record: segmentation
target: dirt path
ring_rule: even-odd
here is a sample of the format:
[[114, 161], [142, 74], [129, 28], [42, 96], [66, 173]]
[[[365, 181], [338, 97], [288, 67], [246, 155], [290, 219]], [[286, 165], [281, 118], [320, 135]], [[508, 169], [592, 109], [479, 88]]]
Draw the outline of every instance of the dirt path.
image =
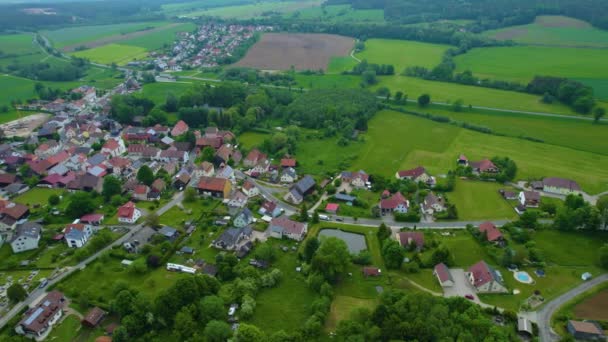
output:
[[125, 34], [119, 34], [106, 37], [96, 40], [88, 42], [69, 45], [62, 48], [62, 51], [67, 52], [71, 52], [75, 50], [80, 47], [93, 48], [112, 43], [114, 43], [131, 39], [147, 35], [156, 32], [166, 30], [181, 24], [177, 23], [174, 23], [169, 25], [153, 28], [147, 30], [139, 31], [134, 32]]

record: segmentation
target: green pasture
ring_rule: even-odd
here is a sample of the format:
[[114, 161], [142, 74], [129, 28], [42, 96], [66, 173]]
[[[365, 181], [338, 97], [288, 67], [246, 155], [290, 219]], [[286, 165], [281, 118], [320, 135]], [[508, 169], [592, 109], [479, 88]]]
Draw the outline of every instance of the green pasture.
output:
[[36, 114], [36, 112], [32, 111], [22, 111], [13, 109], [9, 109], [9, 111], [5, 113], [0, 113], [0, 124], [6, 123], [15, 120], [34, 114]]
[[319, 137], [315, 134], [306, 134], [298, 142], [296, 154], [298, 162], [298, 169], [300, 174], [329, 175], [334, 175], [339, 172], [348, 168], [357, 158], [365, 144], [361, 142], [352, 142], [348, 145], [343, 147], [337, 145], [338, 137], [333, 137], [329, 138]]
[[188, 17], [209, 16], [224, 18], [240, 18], [238, 19], [253, 18], [262, 16], [267, 12], [290, 13], [298, 10], [321, 5], [322, 1], [318, 0], [306, 0], [302, 1], [287, 1], [283, 2], [275, 1], [263, 1], [252, 4], [239, 5], [213, 8], [209, 9], [205, 9], [183, 14]]
[[477, 48], [455, 58], [457, 72], [468, 70], [472, 71], [477, 77], [501, 80], [515, 81], [523, 83], [527, 83], [536, 75], [576, 78], [608, 79], [608, 68], [605, 67], [608, 60], [608, 49], [592, 49], [557, 47], [529, 46], [511, 46], [509, 47], [499, 47]]
[[263, 142], [266, 139], [271, 135], [263, 133], [255, 132], [245, 132], [238, 137], [239, 144], [247, 150], [249, 150], [255, 147], [259, 147]]
[[494, 30], [484, 32], [484, 35], [501, 40], [512, 40], [519, 43], [526, 44], [552, 46], [579, 47], [588, 47], [603, 48], [608, 47], [608, 31], [595, 28], [588, 23], [577, 19], [560, 16], [538, 16], [533, 24], [515, 26]]
[[381, 64], [390, 64], [394, 65], [396, 75], [404, 71], [406, 67], [415, 66], [421, 66], [431, 68], [440, 63], [444, 52], [451, 46], [411, 41], [386, 39], [370, 39], [365, 42], [365, 50], [356, 54], [356, 57], [362, 60], [366, 60], [370, 63]]
[[72, 53], [75, 57], [87, 58], [92, 61], [102, 64], [108, 64], [115, 63], [119, 65], [124, 65], [131, 61], [142, 59], [146, 57], [148, 53], [146, 49], [142, 47], [133, 46], [118, 44], [109, 44], [100, 47], [79, 51]]
[[9, 54], [20, 55], [24, 54], [38, 51], [38, 48], [34, 42], [34, 35], [27, 33], [21, 34], [4, 34], [0, 35], [0, 51], [4, 54]]
[[79, 26], [71, 26], [55, 30], [45, 31], [42, 32], [55, 46], [60, 48], [65, 46], [88, 42], [110, 36], [125, 34], [150, 28], [167, 25], [167, 22], [143, 22], [139, 23], [131, 23], [121, 24], [101, 25]]
[[593, 88], [595, 97], [603, 101], [608, 101], [608, 79], [585, 78], [576, 78], [576, 80], [584, 84]]
[[502, 198], [498, 191], [505, 187], [501, 184], [492, 182], [487, 182], [467, 181], [457, 180], [454, 191], [445, 195], [449, 198], [450, 202], [455, 204], [458, 212], [458, 220], [474, 220], [497, 219], [515, 219], [517, 216], [512, 206]]
[[161, 30], [138, 37], [119, 42], [124, 45], [135, 46], [141, 47], [150, 50], [156, 50], [161, 48], [165, 45], [171, 45], [176, 39], [178, 32], [192, 32], [197, 26], [193, 23], [184, 23], [174, 26], [165, 28]]
[[300, 20], [304, 20], [330, 22], [356, 22], [358, 23], [365, 22], [384, 23], [384, 11], [381, 9], [354, 9], [349, 5], [331, 5], [322, 7], [318, 6], [312, 7], [300, 10], [284, 16]]
[[351, 69], [359, 63], [349, 55], [345, 57], [332, 57], [329, 63], [327, 72], [331, 74], [338, 74], [344, 71], [353, 70]]
[[[0, 95], [0, 105], [9, 105], [12, 100], [19, 99], [24, 100], [37, 97], [34, 91], [34, 86], [37, 81], [18, 77], [6, 75], [0, 75]], [[40, 82], [48, 86], [65, 90], [77, 87], [81, 83], [77, 82]]]
[[192, 87], [192, 83], [176, 82], [157, 82], [155, 83], [149, 83], [144, 85], [142, 89], [142, 96], [151, 99], [157, 106], [165, 103], [168, 95], [172, 94], [179, 98], [184, 92]]
[[239, 5], [250, 2], [256, 2], [253, 0], [249, 0], [245, 1], [241, 0], [196, 0], [194, 1], [183, 2], [175, 3], [166, 3], [161, 5], [162, 12], [166, 15], [173, 15], [186, 14], [197, 10], [210, 8], [230, 6]]

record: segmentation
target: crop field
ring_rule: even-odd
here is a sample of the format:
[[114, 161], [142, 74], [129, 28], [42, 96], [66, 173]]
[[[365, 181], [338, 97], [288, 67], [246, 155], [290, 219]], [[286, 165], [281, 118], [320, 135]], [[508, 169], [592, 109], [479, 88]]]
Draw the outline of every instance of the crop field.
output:
[[115, 63], [119, 65], [124, 65], [131, 61], [137, 60], [146, 57], [148, 53], [145, 48], [133, 46], [116, 44], [109, 44], [102, 46], [86, 50], [74, 52], [72, 55], [83, 58], [87, 58], [92, 61], [103, 64], [108, 64]]
[[[470, 160], [475, 160], [497, 156], [508, 156], [518, 164], [518, 178], [523, 179], [555, 176], [574, 179], [588, 192], [597, 193], [608, 190], [608, 157], [594, 153], [581, 151], [568, 148], [507, 137], [488, 135], [391, 111], [381, 111], [370, 120], [368, 132], [365, 136], [365, 143], [351, 144], [345, 148], [331, 147], [335, 156], [354, 149], [358, 153], [352, 164], [352, 169], [362, 169], [369, 173], [376, 173], [391, 177], [397, 170], [412, 168], [422, 164], [433, 174], [443, 174], [454, 168], [455, 158], [463, 152]], [[301, 148], [305, 150], [307, 143], [302, 143], [297, 155], [303, 162], [315, 160], [313, 155], [302, 158], [299, 153]], [[331, 146], [328, 141], [325, 149]]]
[[370, 63], [381, 64], [391, 64], [395, 66], [395, 73], [400, 74], [406, 67], [415, 66], [421, 66], [431, 68], [439, 64], [441, 61], [443, 54], [450, 46], [446, 45], [434, 44], [411, 41], [384, 39], [370, 39], [365, 42], [365, 50], [356, 54], [356, 57], [362, 60], [366, 60]]
[[458, 180], [453, 192], [446, 194], [450, 201], [456, 205], [459, 220], [475, 220], [498, 219], [515, 219], [517, 215], [514, 210], [501, 196], [497, 190], [505, 187], [501, 184], [490, 182], [484, 182], [464, 181]]
[[354, 9], [349, 5], [331, 5], [320, 7], [320, 6], [299, 10], [289, 15], [284, 15], [287, 17], [296, 18], [300, 20], [305, 20], [329, 22], [368, 22], [381, 23], [385, 22], [384, 15], [384, 11], [380, 9], [368, 9], [364, 10], [360, 9]]
[[182, 23], [184, 24], [170, 25], [157, 30], [149, 31], [145, 34], [119, 42], [124, 45], [136, 46], [145, 48], [148, 50], [154, 50], [162, 48], [166, 44], [171, 44], [176, 38], [177, 33], [182, 32], [192, 32], [196, 27], [196, 25], [192, 23]]
[[356, 60], [349, 56], [345, 57], [333, 57], [330, 61], [327, 69], [327, 73], [334, 74], [338, 74], [344, 71], [352, 70], [358, 63]]
[[5, 34], [0, 36], [0, 51], [4, 54], [10, 54], [19, 55], [32, 52], [37, 50], [33, 42], [34, 38], [32, 34]]
[[513, 46], [506, 47], [477, 48], [455, 58], [456, 71], [470, 70], [477, 76], [481, 78], [516, 81], [524, 83], [528, 82], [536, 75], [545, 75], [572, 78], [608, 79], [608, 70], [605, 66], [608, 59], [608, 49], [591, 49], [556, 47], [528, 46]]
[[604, 290], [586, 299], [581, 303], [575, 306], [574, 311], [576, 318], [585, 319], [589, 319], [603, 321], [608, 321], [608, 290]]
[[519, 43], [536, 45], [555, 46], [578, 47], [608, 47], [608, 32], [592, 27], [589, 23], [572, 18], [560, 16], [538, 16], [533, 24], [509, 27], [501, 29], [488, 31], [484, 32], [485, 35], [501, 40], [512, 40]]
[[319, 0], [306, 0], [302, 1], [263, 1], [252, 4], [229, 6], [205, 9], [182, 14], [187, 17], [210, 16], [224, 18], [240, 18], [238, 19], [254, 18], [262, 16], [267, 12], [290, 13], [299, 10], [321, 5], [323, 1]]
[[335, 35], [323, 34], [315, 34], [267, 33], [248, 51], [245, 57], [235, 64], [238, 66], [255, 68], [265, 70], [287, 70], [293, 67], [298, 70], [313, 70], [326, 69], [332, 57], [348, 56], [355, 42], [352, 38]]
[[125, 35], [134, 32], [164, 26], [168, 24], [167, 22], [144, 22], [142, 23], [133, 23], [121, 24], [103, 25], [81, 26], [68, 27], [49, 31], [42, 31], [43, 35], [49, 39], [54, 46], [61, 48], [77, 47], [86, 43], [104, 38], [104, 37]]
[[[19, 99], [24, 100], [37, 97], [34, 90], [35, 81], [23, 78], [5, 75], [0, 75], [0, 95], [0, 105], [10, 104], [11, 100]], [[73, 88], [78, 86], [78, 82], [40, 82], [46, 85], [55, 88], [68, 89]]]

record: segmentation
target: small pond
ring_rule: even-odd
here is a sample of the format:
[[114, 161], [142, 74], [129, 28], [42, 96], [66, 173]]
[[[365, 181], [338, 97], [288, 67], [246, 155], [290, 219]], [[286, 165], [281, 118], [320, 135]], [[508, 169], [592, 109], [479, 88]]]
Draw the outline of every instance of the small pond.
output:
[[336, 237], [342, 240], [346, 243], [350, 253], [353, 254], [358, 254], [360, 251], [368, 249], [367, 248], [364, 235], [347, 232], [335, 229], [322, 229], [319, 233], [319, 238], [324, 237]]

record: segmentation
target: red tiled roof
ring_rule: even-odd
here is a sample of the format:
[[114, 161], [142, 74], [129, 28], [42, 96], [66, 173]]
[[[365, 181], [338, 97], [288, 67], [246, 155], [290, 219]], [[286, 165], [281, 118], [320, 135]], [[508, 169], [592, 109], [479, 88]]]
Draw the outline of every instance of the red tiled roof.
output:
[[135, 187], [134, 192], [136, 194], [140, 195], [147, 194], [149, 189], [147, 185], [139, 185]]
[[408, 177], [409, 178], [415, 179], [417, 178], [426, 172], [425, 168], [421, 166], [417, 166], [419, 167], [413, 169], [407, 170], [403, 170], [398, 172], [400, 178]]
[[491, 161], [487, 159], [486, 159], [479, 161], [475, 162], [471, 162], [471, 166], [475, 169], [479, 169], [479, 171], [484, 172], [489, 170], [493, 170], [498, 169], [495, 164]]
[[205, 191], [206, 190], [208, 191], [223, 192], [227, 181], [227, 179], [212, 177], [201, 177], [201, 178], [198, 184], [198, 189]]
[[423, 233], [419, 232], [402, 232], [398, 234], [400, 244], [405, 247], [406, 246], [407, 246], [412, 242], [416, 243], [417, 248], [423, 248], [424, 246], [424, 237]]
[[118, 216], [124, 218], [129, 218], [133, 217], [136, 207], [134, 203], [130, 201], [129, 202], [118, 208]]
[[449, 280], [452, 280], [448, 267], [443, 263], [440, 263], [435, 266], [434, 270], [437, 275], [439, 279], [442, 283]]
[[110, 139], [103, 145], [103, 149], [115, 150], [119, 148], [119, 143], [114, 139]]
[[469, 273], [473, 273], [474, 284], [472, 284], [476, 287], [481, 286], [495, 279], [494, 273], [485, 261], [481, 261], [474, 265], [469, 268]]
[[17, 203], [7, 202], [3, 202], [1, 210], [0, 208], [0, 213], [4, 214], [16, 220], [19, 220], [29, 212], [29, 208], [25, 205]]
[[325, 209], [326, 211], [330, 211], [335, 212], [339, 209], [339, 204], [333, 203], [328, 203]]
[[293, 221], [285, 216], [281, 216], [276, 218], [272, 219], [271, 226], [277, 226], [282, 228], [286, 232], [290, 234], [302, 234], [304, 231], [306, 225], [304, 223]]
[[4, 173], [6, 174], [0, 174], [0, 183], [3, 184], [9, 184], [14, 183], [16, 179], [16, 175], [12, 174]]
[[381, 272], [381, 270], [375, 267], [363, 267], [363, 271], [364, 275], [369, 276], [380, 276]]
[[252, 149], [254, 150], [250, 151], [246, 158], [246, 160], [251, 162], [254, 163], [261, 161], [259, 160], [267, 159], [267, 155], [263, 153], [256, 149]]
[[281, 166], [284, 167], [295, 167], [296, 165], [296, 159], [294, 159], [288, 158], [290, 159], [284, 158], [286, 159], [281, 159]]
[[47, 157], [47, 161], [52, 165], [55, 165], [60, 163], [68, 159], [70, 156], [67, 151], [62, 151], [48, 158]]
[[552, 187], [561, 188], [567, 189], [571, 191], [581, 191], [580, 187], [575, 181], [567, 179], [554, 177], [550, 177], [548, 178], [544, 178], [543, 181], [543, 185]]
[[398, 192], [391, 196], [392, 197], [386, 199], [382, 199], [380, 202], [380, 207], [383, 209], [394, 209], [400, 205], [400, 204], [404, 204], [408, 207], [408, 203], [404, 196], [399, 192]]
[[93, 222], [97, 222], [103, 219], [104, 215], [102, 214], [89, 214], [82, 216], [80, 220], [82, 222], [89, 223]]
[[179, 120], [175, 125], [171, 132], [171, 135], [174, 136], [178, 136], [187, 132], [189, 128], [189, 127], [183, 120]]
[[488, 241], [492, 242], [498, 240], [502, 238], [502, 234], [498, 228], [491, 222], [485, 222], [479, 225], [479, 231], [483, 233], [484, 232], [486, 233], [487, 239]]

